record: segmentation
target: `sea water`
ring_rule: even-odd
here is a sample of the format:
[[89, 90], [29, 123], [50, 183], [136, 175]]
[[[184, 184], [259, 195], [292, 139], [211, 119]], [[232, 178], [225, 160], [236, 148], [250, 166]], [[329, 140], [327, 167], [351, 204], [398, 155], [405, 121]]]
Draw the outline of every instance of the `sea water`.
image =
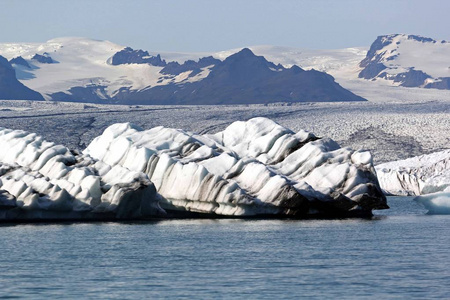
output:
[[296, 299], [300, 297], [317, 298], [444, 298], [450, 296], [450, 216], [425, 215], [426, 211], [409, 197], [391, 197], [387, 200], [392, 209], [377, 212], [373, 219], [313, 220], [178, 220], [153, 222], [4, 225], [0, 227], [0, 298], [145, 299], [165, 298], [178, 299]]

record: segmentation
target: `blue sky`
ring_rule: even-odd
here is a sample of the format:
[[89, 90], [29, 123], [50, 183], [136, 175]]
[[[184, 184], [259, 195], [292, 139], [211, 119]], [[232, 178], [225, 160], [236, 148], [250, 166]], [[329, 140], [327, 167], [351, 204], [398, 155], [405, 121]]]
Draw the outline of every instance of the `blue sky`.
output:
[[152, 51], [215, 51], [253, 45], [275, 45], [319, 49], [332, 49], [356, 46], [369, 46], [378, 35], [393, 33], [406, 33], [422, 35], [438, 39], [450, 39], [450, 1], [444, 0], [313, 0], [309, 1], [295, 0], [246, 0], [208, 1], [168, 0], [162, 1], [126, 0], [0, 0], [0, 42], [42, 42], [56, 37], [71, 36], [78, 36], [111, 41], [119, 44]]

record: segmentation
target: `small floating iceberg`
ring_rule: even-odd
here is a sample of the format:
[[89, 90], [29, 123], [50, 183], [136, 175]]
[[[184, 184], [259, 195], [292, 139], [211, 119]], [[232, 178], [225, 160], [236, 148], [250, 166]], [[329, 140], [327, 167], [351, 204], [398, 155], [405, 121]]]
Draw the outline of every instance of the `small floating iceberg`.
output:
[[450, 214], [450, 192], [447, 192], [443, 193], [435, 193], [417, 197], [413, 200], [421, 204], [428, 210], [428, 214]]

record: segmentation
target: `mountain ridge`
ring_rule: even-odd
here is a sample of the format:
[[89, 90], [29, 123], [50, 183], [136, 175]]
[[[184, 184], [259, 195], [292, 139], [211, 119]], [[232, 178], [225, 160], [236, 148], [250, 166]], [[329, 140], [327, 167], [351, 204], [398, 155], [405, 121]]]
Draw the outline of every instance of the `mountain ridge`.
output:
[[222, 61], [209, 56], [198, 59], [198, 61], [188, 60], [181, 64], [177, 62], [167, 62], [158, 55], [152, 55], [147, 51], [133, 49], [129, 47], [124, 47], [108, 42], [78, 38], [53, 39], [42, 45], [7, 45], [6, 49], [0, 45], [0, 54], [7, 53], [12, 59], [21, 56], [24, 61], [29, 64], [30, 69], [22, 62], [14, 64], [19, 79], [30, 87], [42, 93], [47, 100], [129, 104], [137, 103], [144, 104], [239, 104], [285, 102], [348, 101], [364, 101], [365, 99], [346, 90], [336, 83], [331, 75], [306, 71], [303, 75], [299, 75], [302, 69], [297, 67], [290, 70], [279, 64], [275, 65], [261, 56], [256, 56], [251, 50], [246, 48], [228, 57]]

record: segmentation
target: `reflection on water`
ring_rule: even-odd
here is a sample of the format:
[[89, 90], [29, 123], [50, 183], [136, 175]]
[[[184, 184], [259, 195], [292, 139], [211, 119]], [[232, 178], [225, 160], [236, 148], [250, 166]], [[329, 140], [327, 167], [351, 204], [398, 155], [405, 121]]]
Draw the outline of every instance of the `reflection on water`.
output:
[[450, 291], [448, 284], [450, 277], [450, 236], [448, 232], [450, 216], [428, 216], [420, 205], [405, 197], [388, 199], [391, 210], [376, 211], [373, 219], [313, 220], [249, 220], [231, 219], [209, 220], [172, 220], [155, 222], [48, 224], [2, 226], [0, 238], [0, 267], [0, 297], [63, 298], [187, 298], [255, 298], [260, 299], [312, 297], [321, 298], [363, 297], [378, 298], [418, 298], [447, 297]]

